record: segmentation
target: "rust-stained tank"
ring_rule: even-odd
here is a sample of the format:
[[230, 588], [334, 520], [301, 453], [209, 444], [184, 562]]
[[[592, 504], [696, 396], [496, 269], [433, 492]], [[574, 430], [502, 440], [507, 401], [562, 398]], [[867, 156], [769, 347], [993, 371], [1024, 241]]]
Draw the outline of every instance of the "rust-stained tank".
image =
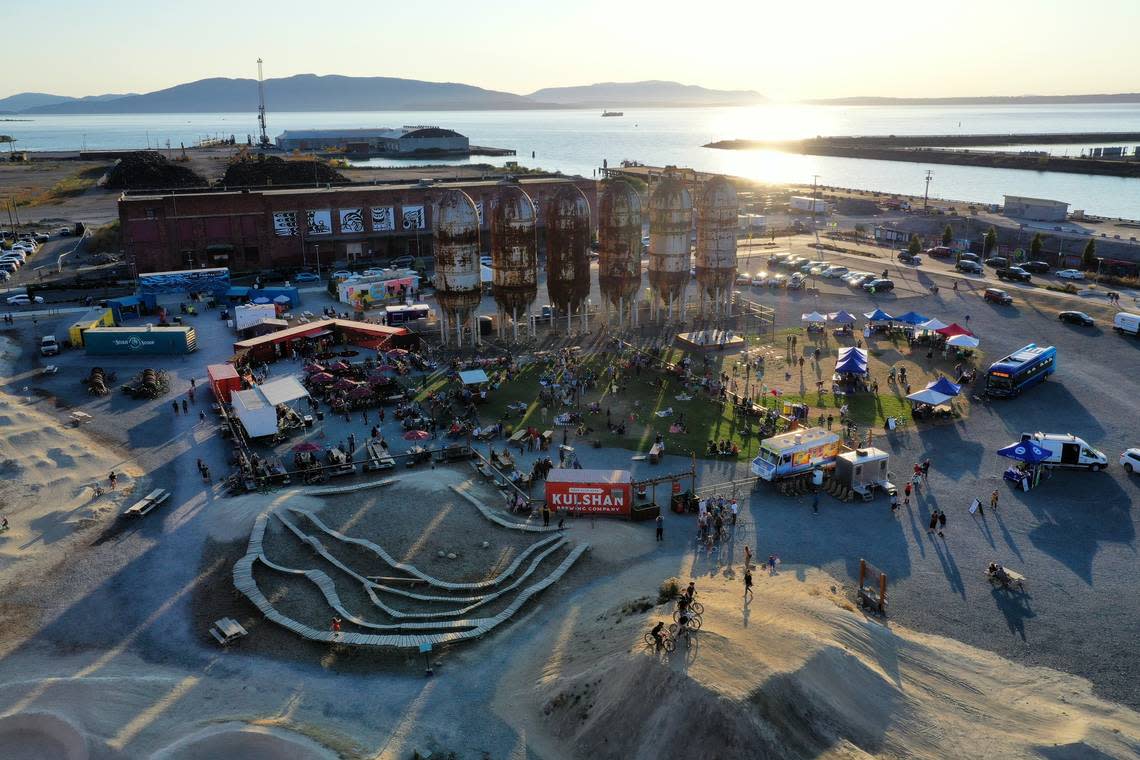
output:
[[517, 323], [520, 316], [527, 313], [537, 294], [537, 252], [535, 232], [536, 210], [533, 201], [517, 183], [505, 182], [500, 189], [491, 212], [490, 222], [492, 267], [493, 273], [492, 290], [499, 312], [498, 323], [500, 334], [507, 315], [514, 322], [517, 336]]
[[650, 200], [650, 236], [648, 273], [650, 285], [660, 302], [668, 307], [671, 317], [674, 305], [681, 306], [690, 276], [690, 242], [692, 223], [692, 200], [688, 190], [678, 174], [667, 171], [652, 193]]
[[588, 201], [580, 189], [571, 183], [558, 188], [547, 204], [546, 224], [547, 236], [547, 285], [552, 304], [559, 310], [569, 315], [579, 308], [588, 297], [590, 288], [589, 247], [591, 240], [590, 210]]
[[631, 300], [639, 289], [641, 280], [641, 268], [642, 206], [639, 194], [627, 181], [620, 179], [609, 179], [604, 182], [598, 203], [599, 283], [602, 295], [619, 313], [619, 318], [632, 306]]
[[[459, 190], [451, 189], [443, 192], [435, 204], [433, 236], [436, 296], [442, 312], [441, 333], [445, 343], [449, 332], [454, 331], [458, 344], [462, 343], [463, 328], [481, 300], [481, 287], [479, 253], [479, 221], [475, 203], [467, 194]], [[473, 341], [478, 341], [478, 330], [472, 330]]]
[[724, 176], [717, 176], [706, 183], [701, 190], [695, 210], [697, 235], [695, 268], [697, 281], [701, 296], [701, 312], [706, 312], [706, 303], [711, 303], [711, 313], [716, 314], [727, 314], [737, 267], [737, 233], [739, 204], [735, 188]]

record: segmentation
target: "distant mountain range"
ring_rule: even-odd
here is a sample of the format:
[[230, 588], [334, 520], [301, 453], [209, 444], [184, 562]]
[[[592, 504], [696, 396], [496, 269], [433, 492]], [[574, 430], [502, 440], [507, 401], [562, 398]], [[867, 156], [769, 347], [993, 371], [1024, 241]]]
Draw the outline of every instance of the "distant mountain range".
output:
[[[611, 82], [572, 87], [543, 88], [525, 96], [458, 83], [445, 83], [386, 77], [358, 77], [305, 74], [264, 81], [268, 111], [273, 112], [341, 111], [387, 110], [394, 111], [539, 109], [544, 108], [626, 108], [726, 106], [750, 105], [768, 102], [762, 94], [748, 90], [717, 90], [667, 81]], [[256, 79], [210, 78], [142, 94], [107, 94], [78, 98], [42, 93], [22, 93], [0, 99], [0, 112], [10, 114], [101, 114], [250, 112], [256, 110], [258, 100]], [[857, 97], [807, 101], [818, 105], [965, 105], [1079, 103], [1140, 103], [1140, 93], [1091, 95], [928, 98]]]
[[899, 98], [868, 96], [828, 99], [808, 100], [808, 104], [831, 105], [866, 105], [881, 106], [904, 105], [1009, 105], [1106, 103], [1140, 103], [1140, 93], [1118, 93], [1113, 94], [1064, 95], [984, 96], [917, 98]]
[[582, 86], [546, 88], [538, 90], [526, 96], [529, 100], [569, 107], [651, 107], [752, 105], [768, 101], [764, 96], [754, 91], [735, 90], [731, 91], [709, 89], [693, 85], [683, 85], [675, 82], [653, 80], [649, 81], [622, 83], [608, 82]]
[[[543, 89], [526, 96], [455, 83], [441, 83], [385, 77], [320, 76], [308, 74], [264, 81], [267, 110], [279, 112], [386, 110], [494, 110], [584, 107], [675, 107], [764, 103], [764, 97], [755, 92], [714, 90], [671, 82], [606, 83], [577, 87]], [[39, 93], [24, 93], [0, 99], [0, 111], [27, 114], [193, 113], [238, 112], [256, 110], [258, 100], [256, 79], [211, 78], [143, 94], [111, 95], [77, 98]]]

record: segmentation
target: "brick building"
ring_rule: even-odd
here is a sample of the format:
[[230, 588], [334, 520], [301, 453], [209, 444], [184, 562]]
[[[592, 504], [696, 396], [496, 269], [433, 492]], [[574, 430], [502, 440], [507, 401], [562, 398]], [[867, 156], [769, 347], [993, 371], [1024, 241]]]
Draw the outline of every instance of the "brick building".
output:
[[[441, 188], [461, 188], [475, 201], [482, 218], [481, 248], [489, 253], [489, 212], [501, 180], [462, 180], [349, 186], [205, 191], [156, 194], [124, 194], [118, 203], [124, 253], [133, 273], [225, 266], [237, 272], [274, 268], [317, 267], [326, 270], [335, 263], [362, 264], [402, 255], [427, 256], [432, 251], [433, 200]], [[588, 198], [593, 216], [596, 208], [596, 182], [584, 178], [520, 177], [519, 184], [537, 204], [540, 231], [545, 213], [543, 206], [559, 187], [573, 182]]]

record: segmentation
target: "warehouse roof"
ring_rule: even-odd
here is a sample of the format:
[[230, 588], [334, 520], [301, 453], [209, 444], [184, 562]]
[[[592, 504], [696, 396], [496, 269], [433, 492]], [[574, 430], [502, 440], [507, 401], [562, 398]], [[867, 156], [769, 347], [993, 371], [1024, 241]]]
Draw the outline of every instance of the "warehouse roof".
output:
[[389, 128], [357, 128], [355, 129], [324, 129], [302, 130], [286, 130], [276, 139], [336, 139], [340, 138], [353, 139], [384, 138], [397, 139], [405, 134], [405, 130]]
[[[254, 188], [246, 190], [219, 190], [196, 192], [181, 192], [174, 194], [163, 191], [154, 192], [146, 191], [121, 195], [120, 201], [152, 201], [156, 199], [168, 197], [187, 198], [198, 196], [208, 196], [269, 195], [276, 196], [302, 194], [333, 194], [357, 192], [397, 191], [420, 190], [425, 188], [413, 183], [392, 183], [390, 184], [360, 184], [287, 188]], [[446, 181], [438, 180], [432, 183], [428, 188], [455, 188], [463, 190], [470, 188], [501, 188], [501, 177], [487, 180], [467, 179]], [[572, 183], [586, 179], [578, 176], [530, 176], [517, 178], [518, 183], [522, 186], [563, 182]]]

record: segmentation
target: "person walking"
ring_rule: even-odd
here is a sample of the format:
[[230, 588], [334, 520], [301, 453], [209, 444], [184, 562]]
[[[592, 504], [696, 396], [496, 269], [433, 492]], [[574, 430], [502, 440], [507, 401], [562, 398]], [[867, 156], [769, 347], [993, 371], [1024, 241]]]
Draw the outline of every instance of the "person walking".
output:
[[110, 487], [113, 490], [115, 490], [117, 485], [117, 474], [112, 470], [109, 474], [108, 478]]
[[945, 513], [941, 510], [937, 510], [938, 520], [938, 536], [944, 538], [944, 534], [943, 529], [945, 528], [947, 520]]
[[819, 514], [819, 495], [817, 491], [813, 495], [813, 501], [812, 506], [813, 510], [813, 514]]
[[184, 414], [188, 413], [188, 403], [186, 399], [182, 399], [181, 405], [182, 409], [182, 413]]
[[543, 527], [549, 527], [550, 517], [550, 511], [548, 506], [544, 505], [542, 512], [543, 522]]
[[177, 401], [172, 401], [172, 407], [175, 415], [177, 416], [179, 412], [179, 408], [178, 403]]
[[938, 518], [937, 509], [931, 513], [930, 520], [928, 526], [927, 534], [932, 535], [936, 531], [938, 524]]
[[744, 598], [747, 603], [753, 599], [753, 576], [750, 570], [746, 568], [744, 575]]
[[745, 544], [744, 550], [745, 560], [744, 564], [746, 570], [751, 567], [753, 555], [751, 550], [749, 546]]
[[200, 422], [204, 424], [206, 420], [206, 416], [204, 411], [200, 411], [199, 414]]
[[897, 514], [899, 507], [899, 501], [897, 491], [890, 496], [890, 506], [892, 514]]
[[656, 526], [656, 541], [659, 542], [663, 541], [663, 516], [659, 513], [655, 520]]
[[203, 465], [202, 469], [202, 473], [204, 481], [210, 482], [210, 476], [209, 469], [207, 465]]
[[928, 482], [929, 471], [931, 466], [931, 461], [928, 457], [922, 461], [921, 468], [922, 477], [924, 484], [927, 484]]
[[996, 510], [998, 506], [999, 500], [999, 494], [996, 489], [991, 493], [990, 501], [991, 509]]
[[910, 497], [912, 492], [912, 483], [909, 482], [904, 485], [904, 494], [905, 498], [904, 505], [909, 506]]

